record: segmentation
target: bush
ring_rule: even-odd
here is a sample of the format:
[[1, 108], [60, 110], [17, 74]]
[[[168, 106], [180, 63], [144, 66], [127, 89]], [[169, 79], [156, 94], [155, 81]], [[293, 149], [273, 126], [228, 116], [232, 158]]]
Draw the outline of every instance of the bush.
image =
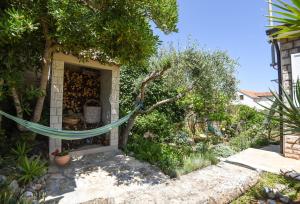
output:
[[0, 195], [0, 203], [5, 204], [32, 204], [32, 201], [27, 200], [24, 198], [19, 198], [14, 194], [10, 192], [1, 192]]
[[270, 142], [263, 126], [259, 127], [255, 126], [252, 126], [252, 127], [248, 129], [243, 132], [238, 136], [231, 138], [229, 141], [230, 146], [236, 151], [241, 151], [248, 148], [252, 147], [257, 148], [265, 146], [269, 144]]
[[177, 132], [172, 134], [173, 136], [174, 137], [170, 137], [170, 142], [174, 143], [178, 145], [189, 145], [190, 138], [189, 134], [184, 131], [177, 131]]
[[42, 161], [41, 161], [39, 157], [31, 159], [28, 159], [28, 157], [24, 157], [20, 162], [18, 168], [19, 166], [20, 172], [20, 176], [19, 181], [20, 181], [25, 184], [26, 184], [33, 181], [34, 179], [39, 177], [46, 173], [46, 163]]
[[12, 150], [12, 154], [16, 157], [17, 161], [23, 160], [27, 155], [30, 151], [32, 149], [25, 144], [27, 143], [17, 143], [16, 148], [13, 148]]
[[139, 116], [136, 121], [135, 126], [133, 132], [140, 135], [145, 135], [143, 134], [149, 131], [158, 137], [153, 138], [155, 139], [153, 140], [160, 142], [169, 141], [172, 130], [172, 126], [170, 122], [165, 114], [157, 111], [154, 111], [149, 114], [143, 116]]
[[191, 153], [191, 149], [187, 147], [182, 147], [180, 148], [171, 146], [163, 143], [159, 143], [152, 141], [146, 139], [140, 136], [135, 134], [130, 139], [128, 144], [126, 148], [126, 152], [133, 152], [136, 158], [140, 160], [146, 161], [159, 167], [160, 167], [163, 172], [171, 176], [176, 176], [175, 169], [183, 164], [183, 160], [185, 155], [189, 155]]
[[238, 122], [242, 122], [244, 126], [249, 127], [253, 125], [262, 125], [264, 121], [265, 117], [261, 112], [259, 112], [253, 108], [249, 107], [245, 105], [239, 105], [238, 108], [238, 116], [237, 118]]
[[217, 160], [214, 155], [209, 153], [205, 154], [201, 154], [199, 153], [197, 154], [193, 154], [190, 156], [184, 159], [183, 164], [183, 166], [176, 169], [176, 172], [177, 176], [189, 173], [198, 169], [200, 169], [216, 163], [217, 163]]
[[212, 152], [213, 150], [214, 155], [216, 155], [218, 157], [226, 158], [235, 154], [236, 154], [236, 150], [235, 152], [230, 146], [223, 144], [219, 144], [214, 146]]

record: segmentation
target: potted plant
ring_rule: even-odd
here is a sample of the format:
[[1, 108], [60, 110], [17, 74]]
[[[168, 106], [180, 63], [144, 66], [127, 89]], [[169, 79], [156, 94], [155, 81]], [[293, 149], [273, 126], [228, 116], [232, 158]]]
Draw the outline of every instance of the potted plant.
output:
[[54, 157], [54, 159], [55, 163], [59, 166], [63, 166], [67, 165], [70, 161], [71, 160], [71, 156], [69, 155], [69, 151], [65, 150], [64, 150], [60, 152], [57, 148], [55, 151], [51, 153]]

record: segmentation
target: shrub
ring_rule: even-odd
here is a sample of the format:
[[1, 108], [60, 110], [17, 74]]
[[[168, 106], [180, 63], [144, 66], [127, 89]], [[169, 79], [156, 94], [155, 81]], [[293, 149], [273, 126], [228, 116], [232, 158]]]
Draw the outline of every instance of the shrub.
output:
[[230, 146], [223, 144], [219, 144], [214, 146], [212, 152], [213, 150], [214, 156], [215, 154], [217, 158], [218, 157], [226, 158], [235, 154], [237, 152], [233, 150]]
[[178, 145], [188, 145], [189, 143], [189, 138], [190, 138], [189, 134], [184, 131], [177, 131], [177, 132], [172, 134], [173, 136], [174, 137], [170, 137], [170, 140], [172, 141], [169, 141], [174, 143]]
[[32, 201], [28, 200], [27, 200], [24, 198], [20, 198], [14, 194], [8, 191], [4, 191], [6, 192], [1, 192], [0, 195], [0, 203], [5, 204], [32, 204]]
[[229, 141], [230, 146], [236, 151], [241, 151], [248, 148], [253, 147], [257, 148], [268, 145], [270, 142], [263, 126], [259, 127], [255, 126], [252, 126], [252, 127], [248, 129], [243, 132], [238, 136], [231, 138]]
[[262, 125], [265, 118], [265, 116], [261, 113], [256, 110], [255, 109], [245, 105], [239, 105], [238, 108], [238, 115], [237, 119], [238, 121], [243, 123], [244, 125], [248, 127], [254, 125], [259, 124], [257, 125]]
[[170, 140], [171, 131], [172, 129], [171, 122], [170, 122], [165, 114], [157, 111], [154, 111], [149, 114], [142, 116], [138, 117], [134, 128], [134, 132], [140, 135], [142, 135], [148, 131], [156, 135], [158, 137], [154, 138], [157, 141], [161, 142], [165, 141]]
[[17, 161], [19, 161], [26, 157], [28, 153], [29, 151], [30, 153], [31, 148], [26, 145], [26, 143], [17, 143], [16, 148], [14, 148], [11, 150], [13, 155], [17, 158]]
[[184, 159], [182, 167], [177, 168], [176, 170], [176, 174], [177, 176], [189, 173], [198, 169], [200, 169], [210, 165], [216, 163], [216, 160], [212, 159], [209, 154], [194, 154]]
[[184, 155], [188, 155], [191, 153], [191, 149], [187, 147], [173, 147], [169, 145], [148, 140], [138, 135], [133, 135], [130, 139], [128, 144], [126, 148], [126, 152], [130, 151], [133, 152], [136, 158], [150, 163], [156, 165], [161, 168], [163, 172], [171, 176], [176, 176], [175, 169], [179, 166], [183, 164]]
[[19, 166], [20, 172], [20, 176], [19, 181], [20, 181], [26, 184], [41, 176], [46, 172], [46, 163], [42, 161], [41, 161], [39, 157], [31, 159], [28, 159], [28, 157], [24, 157], [20, 162]]

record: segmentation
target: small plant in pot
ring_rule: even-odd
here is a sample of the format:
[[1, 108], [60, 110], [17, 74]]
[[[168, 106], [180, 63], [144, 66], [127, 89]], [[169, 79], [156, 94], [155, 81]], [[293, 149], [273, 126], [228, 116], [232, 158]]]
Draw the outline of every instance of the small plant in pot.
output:
[[67, 166], [65, 165], [69, 164], [70, 160], [71, 160], [71, 156], [69, 155], [69, 151], [65, 150], [64, 150], [60, 152], [57, 148], [55, 151], [50, 154], [54, 156], [54, 159], [55, 163], [59, 166]]

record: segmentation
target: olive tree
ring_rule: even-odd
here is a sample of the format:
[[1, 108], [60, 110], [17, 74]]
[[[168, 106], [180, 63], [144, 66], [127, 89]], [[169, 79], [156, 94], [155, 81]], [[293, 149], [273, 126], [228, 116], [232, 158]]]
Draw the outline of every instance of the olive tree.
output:
[[[228, 56], [225, 52], [219, 51], [212, 52], [201, 50], [194, 46], [178, 52], [172, 50], [168, 51], [152, 59], [148, 65], [147, 72], [140, 73], [139, 81], [137, 79], [136, 87], [135, 89], [131, 89], [132, 93], [128, 93], [128, 90], [121, 89], [121, 100], [130, 96], [136, 96], [136, 104], [144, 104], [143, 108], [133, 114], [124, 128], [121, 135], [122, 141], [121, 145], [126, 145], [128, 140], [129, 135], [134, 125], [137, 116], [147, 114], [160, 107], [167, 104], [171, 104], [183, 100], [190, 101], [185, 103], [186, 105], [194, 103], [194, 101], [188, 99], [192, 96], [204, 99], [203, 102], [203, 107], [208, 110], [205, 112], [214, 111], [210, 107], [217, 106], [222, 100], [222, 104], [226, 98], [227, 104], [231, 101], [235, 95], [237, 82], [235, 76], [235, 71], [237, 63]], [[163, 82], [163, 84], [164, 94], [154, 98], [154, 99], [147, 96], [154, 83], [155, 84]], [[126, 84], [125, 80], [128, 81], [128, 75], [122, 75], [121, 83]], [[135, 77], [137, 77], [138, 73], [135, 73]], [[153, 94], [148, 95], [153, 96]]]

